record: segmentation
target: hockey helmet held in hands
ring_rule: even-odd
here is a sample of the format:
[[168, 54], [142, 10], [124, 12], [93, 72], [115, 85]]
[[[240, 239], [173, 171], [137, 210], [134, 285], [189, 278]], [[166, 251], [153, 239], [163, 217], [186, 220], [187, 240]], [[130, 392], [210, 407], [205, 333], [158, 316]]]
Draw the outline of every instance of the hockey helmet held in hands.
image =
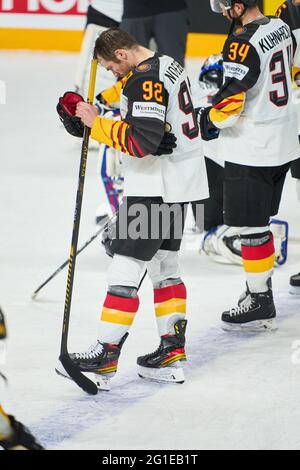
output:
[[199, 77], [199, 81], [207, 84], [208, 85], [218, 89], [222, 86], [223, 82], [224, 72], [223, 62], [223, 58], [221, 54], [213, 54], [207, 58], [201, 68]]

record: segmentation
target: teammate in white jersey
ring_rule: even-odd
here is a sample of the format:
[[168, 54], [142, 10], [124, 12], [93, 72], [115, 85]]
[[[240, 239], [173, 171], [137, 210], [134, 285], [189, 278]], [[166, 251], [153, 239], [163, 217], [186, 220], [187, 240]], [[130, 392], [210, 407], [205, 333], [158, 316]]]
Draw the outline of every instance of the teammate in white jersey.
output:
[[[120, 79], [113, 88], [102, 93], [102, 100], [109, 104], [120, 100], [121, 121], [117, 121], [100, 116], [96, 107], [83, 102], [78, 103], [76, 114], [91, 131], [92, 138], [124, 153], [124, 189], [125, 197], [119, 211], [115, 237], [112, 242], [113, 259], [108, 272], [108, 292], [103, 306], [97, 343], [85, 353], [70, 356], [83, 372], [95, 372], [100, 385], [116, 372], [119, 354], [139, 307], [138, 288], [141, 277], [146, 267], [153, 284], [155, 310], [159, 335], [161, 339], [159, 348], [153, 353], [138, 358], [139, 373], [142, 377], [161, 381], [182, 382], [184, 378], [181, 364], [186, 358], [184, 346], [186, 323], [186, 288], [180, 276], [178, 257], [184, 221], [184, 203], [208, 198], [208, 189], [202, 145], [190, 90], [190, 84], [185, 70], [172, 58], [160, 55], [139, 45], [134, 38], [122, 30], [113, 28], [102, 33], [96, 42], [95, 51], [100, 64]], [[166, 129], [177, 137], [177, 146], [171, 156], [164, 151], [158, 156], [157, 151]], [[133, 232], [134, 224], [140, 227]]]
[[[203, 142], [204, 152], [206, 164], [210, 195], [209, 199], [203, 201], [204, 207], [204, 231], [201, 243], [201, 252], [209, 256], [212, 260], [222, 264], [241, 265], [243, 264], [241, 252], [241, 242], [239, 234], [240, 229], [236, 227], [231, 227], [224, 224], [223, 208], [224, 204], [223, 190], [224, 184], [224, 170], [225, 162], [218, 153], [218, 139]], [[211, 106], [212, 100], [223, 84], [224, 75], [223, 66], [223, 56], [220, 54], [210, 56], [204, 63], [201, 69], [199, 79], [193, 89], [193, 95], [196, 108]], [[288, 228], [288, 222], [272, 219], [270, 227], [274, 237], [276, 266], [284, 264], [287, 258]]]
[[278, 212], [284, 181], [291, 162], [299, 157], [299, 149], [296, 112], [292, 101], [293, 89], [292, 80], [290, 72], [296, 47], [296, 42], [289, 27], [280, 19], [266, 17], [261, 13], [256, 0], [211, 0], [212, 9], [236, 23], [233, 33], [228, 37], [223, 50], [225, 81], [220, 90], [214, 98], [212, 107], [201, 114], [201, 132], [204, 139], [219, 137], [218, 144], [219, 154], [225, 159], [224, 220], [227, 225], [240, 227], [243, 261], [247, 282], [246, 292], [240, 300], [238, 306], [223, 313], [222, 318], [225, 329], [274, 329], [276, 313], [273, 297], [271, 280], [275, 256], [273, 239], [269, 226], [269, 219]]

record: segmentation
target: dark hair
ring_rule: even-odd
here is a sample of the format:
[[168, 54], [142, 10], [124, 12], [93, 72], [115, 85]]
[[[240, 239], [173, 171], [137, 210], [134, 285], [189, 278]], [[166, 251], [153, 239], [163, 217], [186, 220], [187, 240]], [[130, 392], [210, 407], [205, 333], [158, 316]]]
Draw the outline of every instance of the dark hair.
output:
[[115, 51], [118, 49], [130, 49], [135, 48], [139, 45], [135, 38], [128, 33], [118, 28], [110, 28], [105, 31], [101, 33], [97, 40], [96, 40], [94, 53], [95, 57], [99, 56], [106, 60], [114, 61], [115, 62], [119, 62], [115, 55]]

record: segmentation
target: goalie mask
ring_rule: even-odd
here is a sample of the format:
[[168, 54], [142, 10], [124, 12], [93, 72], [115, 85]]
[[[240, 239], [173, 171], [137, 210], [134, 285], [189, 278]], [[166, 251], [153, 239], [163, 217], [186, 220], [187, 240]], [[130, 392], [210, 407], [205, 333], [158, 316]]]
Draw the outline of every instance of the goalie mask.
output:
[[210, 0], [211, 9], [216, 13], [222, 13], [222, 4], [225, 9], [226, 10], [230, 10], [233, 6], [234, 3], [239, 2], [237, 3], [242, 3], [247, 7], [252, 7], [258, 4], [258, 0]]

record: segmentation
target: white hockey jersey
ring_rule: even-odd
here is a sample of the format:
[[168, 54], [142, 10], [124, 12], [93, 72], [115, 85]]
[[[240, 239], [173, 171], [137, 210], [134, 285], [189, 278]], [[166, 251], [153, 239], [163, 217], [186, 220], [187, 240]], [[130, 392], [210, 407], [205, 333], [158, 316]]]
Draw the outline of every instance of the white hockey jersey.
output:
[[293, 103], [293, 87], [291, 75], [291, 69], [295, 47], [295, 42], [290, 29], [281, 19], [264, 17], [236, 30], [226, 41], [223, 53], [224, 59], [225, 83], [213, 100], [213, 107], [210, 113], [210, 118], [214, 125], [221, 130], [218, 142], [218, 152], [226, 161], [253, 166], [278, 166], [300, 157], [298, 138], [296, 109]]

